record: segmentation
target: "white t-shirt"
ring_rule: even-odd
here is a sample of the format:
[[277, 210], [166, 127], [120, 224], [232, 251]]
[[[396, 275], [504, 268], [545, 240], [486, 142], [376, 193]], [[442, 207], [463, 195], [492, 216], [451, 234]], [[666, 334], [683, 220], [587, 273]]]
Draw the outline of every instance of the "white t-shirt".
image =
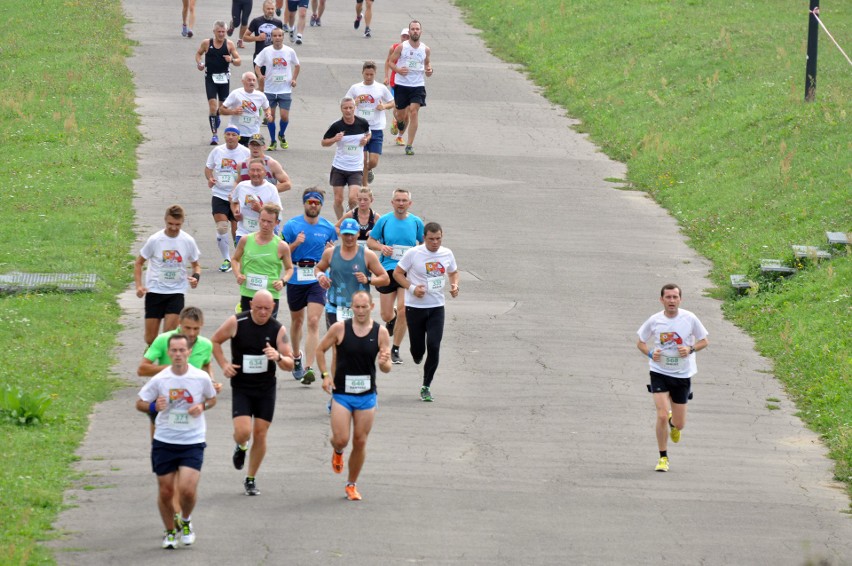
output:
[[[452, 250], [442, 246], [435, 252], [429, 251], [424, 243], [410, 249], [402, 256], [397, 265], [407, 272], [407, 278], [414, 284], [405, 291], [405, 305], [414, 308], [431, 308], [445, 305], [444, 290], [449, 288], [449, 282], [446, 275], [457, 271], [457, 265]], [[421, 298], [416, 297], [412, 292], [417, 285], [425, 285], [427, 293]]]
[[181, 230], [175, 238], [166, 235], [164, 230], [160, 230], [149, 238], [138, 254], [148, 262], [145, 280], [145, 285], [149, 292], [161, 294], [181, 294], [186, 292], [188, 288], [187, 274], [186, 269], [200, 258], [200, 251], [193, 237]]
[[150, 379], [142, 388], [138, 394], [139, 398], [148, 403], [155, 401], [160, 396], [165, 396], [168, 400], [168, 407], [156, 416], [154, 439], [170, 444], [189, 445], [205, 442], [206, 430], [206, 423], [203, 411], [199, 417], [193, 417], [188, 414], [188, 410], [191, 406], [215, 397], [216, 393], [209, 375], [206, 372], [192, 366], [188, 366], [187, 372], [180, 376], [174, 374], [171, 365]]
[[661, 349], [660, 361], [649, 360], [650, 370], [671, 377], [690, 378], [697, 373], [696, 356], [691, 354], [685, 358], [681, 358], [676, 347], [680, 345], [692, 346], [697, 342], [707, 337], [708, 333], [696, 316], [691, 312], [680, 308], [677, 315], [673, 318], [668, 318], [663, 310], [651, 316], [637, 331], [639, 339], [647, 344], [651, 350]]
[[218, 146], [211, 151], [207, 160], [206, 167], [212, 171], [217, 182], [212, 189], [213, 196], [227, 201], [230, 194], [239, 180], [240, 172], [240, 164], [248, 160], [250, 156], [250, 150], [244, 146], [238, 144], [236, 148], [232, 150], [227, 148], [226, 144]]
[[260, 206], [269, 203], [277, 204], [281, 208], [281, 201], [276, 186], [264, 180], [263, 184], [256, 187], [249, 181], [240, 182], [235, 188], [231, 195], [230, 201], [239, 203], [242, 218], [237, 225], [236, 235], [241, 236], [258, 231], [260, 214], [251, 208], [251, 202], [258, 202]]
[[286, 94], [292, 92], [291, 82], [294, 68], [300, 64], [295, 50], [285, 45], [278, 51], [271, 45], [262, 50], [254, 59], [255, 65], [265, 68], [264, 92], [272, 94]]
[[269, 108], [268, 100], [264, 93], [256, 89], [251, 93], [247, 93], [243, 88], [239, 88], [232, 91], [223, 103], [224, 106], [230, 109], [243, 108], [243, 114], [231, 115], [229, 125], [239, 127], [241, 137], [247, 137], [260, 132], [260, 128], [264, 115], [264, 110]]
[[402, 43], [402, 49], [400, 57], [397, 62], [397, 67], [406, 67], [410, 70], [406, 76], [396, 72], [395, 79], [396, 85], [410, 87], [425, 86], [425, 71], [426, 45], [422, 43], [416, 49], [411, 46], [410, 41], [406, 41]]
[[386, 125], [386, 115], [384, 110], [377, 110], [376, 107], [380, 104], [384, 104], [393, 100], [390, 90], [383, 84], [374, 81], [372, 85], [366, 85], [362, 82], [351, 86], [345, 96], [353, 98], [356, 104], [356, 116], [360, 117], [368, 121], [371, 130], [383, 130]]

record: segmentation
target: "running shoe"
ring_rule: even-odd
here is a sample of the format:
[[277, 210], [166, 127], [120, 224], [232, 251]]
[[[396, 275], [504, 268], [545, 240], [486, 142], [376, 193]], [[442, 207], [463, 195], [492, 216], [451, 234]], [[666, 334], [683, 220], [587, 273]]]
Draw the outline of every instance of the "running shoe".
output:
[[253, 496], [260, 495], [260, 491], [258, 489], [256, 485], [256, 480], [253, 478], [246, 477], [244, 481], [244, 486], [245, 494], [249, 496]]
[[415, 364], [419, 365], [422, 361], [423, 360], [422, 355], [420, 358], [416, 358], [412, 356], [412, 360], [413, 360]]
[[358, 15], [355, 21], [354, 22], [354, 29], [359, 29], [362, 17], [362, 15]]
[[303, 43], [302, 34], [296, 34], [296, 39], [295, 41], [296, 45], [300, 45]]
[[396, 145], [399, 146], [404, 146], [405, 144], [405, 142], [402, 136], [400, 135], [398, 135], [396, 139]]
[[670, 428], [670, 437], [673, 443], [679, 443], [681, 436], [681, 431], [672, 424], [672, 412], [669, 410], [668, 421]]
[[371, 38], [371, 29], [368, 27], [365, 28], [364, 37], [367, 38]]
[[219, 271], [225, 273], [230, 272], [232, 271], [232, 267], [231, 263], [229, 259], [225, 259], [219, 268]]
[[289, 145], [284, 135], [283, 134], [279, 134], [278, 136], [279, 146], [282, 149], [288, 149]]
[[414, 151], [412, 146], [410, 145], [406, 145], [405, 148], [405, 154], [408, 156], [412, 156], [414, 155]]
[[292, 44], [294, 42], [295, 38], [295, 29], [291, 28], [289, 31], [289, 38]]
[[184, 37], [188, 37], [188, 29], [186, 25], [184, 24], [182, 27], [181, 35]]
[[391, 353], [391, 359], [392, 363], [396, 365], [403, 364], [403, 361], [400, 356], [398, 347], [393, 347]]
[[227, 30], [227, 36], [231, 37], [233, 35], [235, 27], [234, 26], [233, 21], [230, 21]]
[[316, 26], [317, 16], [314, 14], [312, 14], [310, 20], [310, 27], [314, 27]]
[[179, 528], [181, 532], [180, 538], [182, 544], [187, 546], [191, 545], [195, 542], [196, 536], [193, 529], [191, 525], [191, 521], [183, 521], [181, 518]]
[[242, 306], [241, 302], [238, 302], [235, 306], [234, 310], [236, 314], [238, 314], [242, 312]]
[[420, 392], [420, 397], [421, 401], [426, 402], [432, 402], [433, 398], [431, 394], [430, 388], [426, 386], [422, 386]]
[[367, 174], [368, 183], [373, 183], [375, 176], [375, 175], [372, 169], [371, 169], [369, 170], [368, 171], [368, 176]]
[[213, 134], [215, 135], [212, 135], [210, 143], [211, 146], [214, 146], [219, 144], [219, 140], [217, 135]]
[[391, 122], [390, 131], [392, 135], [397, 135], [399, 130], [397, 124], [396, 120], [392, 120]]
[[405, 131], [406, 127], [406, 123], [405, 122], [400, 120], [401, 121], [397, 121], [397, 123], [398, 133], [401, 134]]
[[332, 458], [331, 462], [333, 471], [338, 474], [342, 473], [344, 466], [344, 457], [342, 453], [338, 453], [333, 450]]
[[176, 512], [174, 515], [174, 520], [175, 528], [178, 530], [182, 529], [181, 528], [181, 517], [180, 513]]
[[242, 49], [243, 47], [244, 49], [244, 43], [242, 39], [239, 39], [237, 43], [237, 47]]
[[194, 34], [193, 33], [193, 32], [190, 28], [187, 32], [187, 36], [188, 38], [192, 38]]
[[655, 468], [655, 471], [660, 472], [667, 472], [669, 469], [669, 462], [668, 457], [664, 456], [659, 458], [659, 460]]
[[283, 26], [282, 31], [283, 29], [284, 33], [288, 33], [290, 32], [290, 28], [288, 24], [284, 23]]
[[[275, 11], [277, 17], [281, 17], [282, 11], [282, 9], [280, 8], [276, 8]], [[285, 23], [285, 27], [286, 28], [286, 25]], [[285, 31], [287, 30], [285, 29]]]
[[300, 382], [300, 383], [304, 385], [308, 385], [312, 384], [315, 380], [315, 374], [313, 369], [309, 367], [305, 368], [305, 373]]
[[361, 494], [359, 493], [355, 484], [353, 483], [348, 483], [345, 488], [347, 499], [351, 501], [360, 501], [362, 498]]
[[398, 312], [396, 307], [392, 310], [394, 311], [394, 315], [392, 319], [386, 323], [386, 328], [388, 332], [389, 336], [393, 336], [395, 325], [397, 320], [397, 316]]
[[177, 534], [176, 530], [167, 530], [163, 539], [162, 544], [162, 549], [176, 549], [178, 544], [177, 539]]
[[246, 457], [247, 449], [243, 449], [238, 445], [236, 445], [232, 456], [233, 466], [234, 464], [235, 469], [239, 470], [243, 469]]
[[277, 149], [277, 142], [273, 140], [267, 147], [267, 151], [273, 151]]
[[321, 27], [321, 19], [322, 18], [318, 17], [316, 19], [316, 25], [317, 27]]
[[303, 369], [302, 362], [301, 352], [298, 358], [294, 358], [294, 368], [292, 372], [291, 372], [295, 380], [299, 381], [306, 375], [306, 371], [304, 367]]

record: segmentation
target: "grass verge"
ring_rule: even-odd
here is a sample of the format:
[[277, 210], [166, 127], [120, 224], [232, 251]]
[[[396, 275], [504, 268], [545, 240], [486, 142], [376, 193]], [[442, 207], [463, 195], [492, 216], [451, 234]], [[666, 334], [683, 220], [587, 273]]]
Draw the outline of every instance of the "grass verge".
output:
[[[6, 24], [0, 52], [0, 74], [6, 78], [0, 86], [0, 174], [3, 184], [0, 201], [8, 219], [0, 227], [0, 274], [13, 270], [62, 273], [82, 272], [99, 274], [98, 291], [78, 294], [40, 293], [0, 297], [0, 339], [8, 361], [0, 366], [0, 384], [48, 394], [54, 399], [47, 412], [47, 422], [33, 427], [0, 422], [2, 468], [0, 472], [0, 506], [4, 510], [0, 528], [0, 564], [38, 564], [54, 562], [50, 551], [37, 543], [47, 537], [63, 501], [63, 493], [73, 475], [74, 453], [86, 431], [93, 404], [106, 399], [119, 383], [110, 373], [120, 311], [114, 299], [131, 277], [129, 246], [133, 238], [132, 183], [135, 173], [135, 149], [140, 141], [131, 74], [124, 63], [131, 46], [120, 30], [124, 22], [120, 4], [78, 0], [58, 5], [43, 1], [0, 4], [0, 17]], [[50, 22], [34, 32], [32, 22]]]
[[[758, 0], [741, 9], [721, 0], [653, 1], [594, 4], [555, 0], [455, 0], [497, 56], [523, 65], [548, 98], [582, 121], [581, 128], [613, 158], [628, 163], [631, 186], [647, 192], [676, 217], [694, 249], [713, 261], [714, 296], [725, 300], [724, 313], [753, 336], [761, 352], [775, 362], [775, 375], [782, 380], [807, 424], [823, 435], [836, 464], [835, 475], [852, 491], [852, 270], [849, 250], [828, 262], [804, 265], [800, 273], [786, 281], [762, 278], [758, 268], [760, 258], [779, 258], [794, 264], [790, 245], [823, 243], [825, 231], [852, 232], [852, 168], [849, 161], [852, 125], [852, 71], [835, 47], [821, 33], [816, 102], [803, 103], [808, 4]], [[852, 48], [852, 9], [846, 3], [822, 7], [821, 17], [840, 43]], [[744, 273], [759, 284], [757, 292], [738, 298], [727, 286], [729, 274]]]

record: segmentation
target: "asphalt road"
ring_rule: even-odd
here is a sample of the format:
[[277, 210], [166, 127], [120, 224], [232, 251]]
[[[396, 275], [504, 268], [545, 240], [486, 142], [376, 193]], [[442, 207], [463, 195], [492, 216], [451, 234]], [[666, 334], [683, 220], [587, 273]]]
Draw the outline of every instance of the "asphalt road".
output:
[[[706, 297], [708, 263], [687, 246], [673, 219], [642, 193], [620, 190], [606, 179], [625, 177], [625, 167], [606, 158], [513, 66], [493, 58], [456, 9], [442, 0], [376, 1], [372, 40], [351, 29], [355, 3], [331, 0], [321, 28], [309, 28], [298, 51], [302, 67], [287, 134], [291, 149], [274, 153], [295, 181], [294, 193], [312, 184], [326, 185], [333, 151], [319, 146], [326, 127], [339, 117], [338, 100], [359, 77], [363, 59], [382, 61], [400, 29], [413, 17], [423, 22], [423, 41], [433, 49], [433, 68], [414, 157], [387, 143], [375, 183], [376, 209], [387, 212], [393, 187], [413, 190], [413, 212], [444, 226], [444, 243], [455, 251], [462, 273], [460, 297], [448, 301], [445, 336], [432, 405], [418, 402], [420, 375], [403, 347], [405, 364], [380, 377], [380, 405], [359, 484], [364, 501], [346, 502], [341, 478], [330, 471], [326, 398], [317, 384], [306, 388], [282, 373], [268, 455], [258, 476], [259, 498], [242, 495], [242, 474], [231, 467], [230, 391], [208, 415], [208, 446], [194, 521], [197, 544], [169, 553], [160, 549], [162, 528], [155, 505], [156, 481], [150, 469], [148, 420], [132, 408], [141, 381], [134, 372], [142, 353], [142, 301], [129, 289], [119, 298], [125, 313], [115, 369], [129, 385], [95, 410], [78, 466], [85, 476], [66, 494], [69, 507], [55, 525], [64, 535], [51, 543], [60, 564], [149, 564], [165, 560], [183, 564], [757, 564], [852, 563], [852, 534], [846, 493], [832, 478], [832, 464], [817, 436], [804, 428], [765, 360], [756, 353], [749, 337], [723, 319], [719, 302]], [[230, 7], [225, 0], [199, 1], [195, 39], [179, 37], [179, 2], [126, 0], [130, 36], [139, 42], [131, 58], [145, 143], [139, 149], [139, 176], [135, 185], [138, 238], [132, 253], [161, 225], [165, 205], [179, 201], [190, 213], [185, 228], [201, 245], [205, 276], [186, 301], [205, 309], [207, 337], [232, 311], [238, 293], [231, 274], [220, 274], [203, 168], [209, 148], [202, 75], [194, 68], [193, 51]], [[699, 372], [682, 442], [670, 448], [671, 472], [655, 473], [654, 410], [646, 390], [647, 362], [635, 349], [635, 330], [655, 310], [660, 287], [673, 280], [684, 288], [684, 307], [696, 313], [710, 332], [711, 347], [699, 355]], [[287, 213], [301, 212], [295, 193], [284, 197]], [[769, 398], [781, 399], [779, 411], [766, 408]]]

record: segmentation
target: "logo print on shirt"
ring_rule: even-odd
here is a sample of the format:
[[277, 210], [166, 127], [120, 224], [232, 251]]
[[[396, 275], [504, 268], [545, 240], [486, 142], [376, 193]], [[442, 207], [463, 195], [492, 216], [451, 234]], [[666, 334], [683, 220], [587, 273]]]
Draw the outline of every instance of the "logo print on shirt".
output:
[[162, 255], [162, 262], [172, 264], [175, 263], [182, 263], [182, 256], [178, 250], [163, 250]]
[[273, 66], [276, 67], [287, 67], [288, 65], [286, 59], [282, 57], [273, 57], [272, 62]]
[[257, 107], [252, 101], [248, 100], [243, 100], [242, 103], [242, 107], [244, 110], [246, 109], [250, 110], [251, 113], [257, 112]]
[[190, 391], [184, 388], [178, 388], [174, 389], [169, 389], [169, 403], [175, 403], [182, 400], [191, 405], [194, 403], [193, 397]]
[[671, 345], [682, 345], [683, 341], [677, 332], [665, 332], [660, 334], [660, 342], [662, 346]]
[[437, 262], [426, 262], [425, 267], [426, 272], [427, 276], [440, 276], [444, 275], [445, 271], [444, 267], [441, 263], [436, 261]]

